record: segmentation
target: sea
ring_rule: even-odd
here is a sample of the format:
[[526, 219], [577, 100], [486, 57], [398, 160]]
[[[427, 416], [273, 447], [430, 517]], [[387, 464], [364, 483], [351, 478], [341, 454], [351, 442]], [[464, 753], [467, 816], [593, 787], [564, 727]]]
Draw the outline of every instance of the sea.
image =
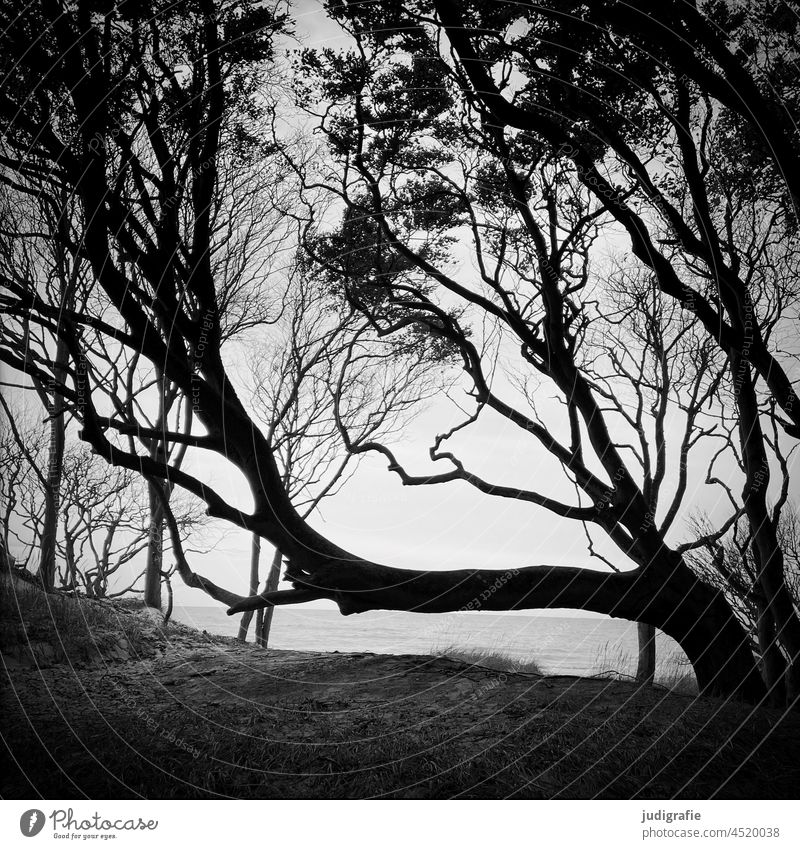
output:
[[[274, 648], [308, 651], [361, 652], [486, 658], [496, 655], [516, 661], [523, 667], [532, 663], [543, 673], [553, 675], [606, 675], [631, 676], [635, 674], [637, 651], [637, 629], [634, 623], [607, 617], [557, 615], [470, 613], [427, 614], [387, 611], [375, 611], [345, 617], [333, 610], [293, 608], [278, 608], [274, 615], [270, 644]], [[220, 607], [176, 606], [173, 618], [212, 634], [236, 636], [240, 617], [228, 617]], [[666, 683], [691, 675], [691, 666], [677, 643], [665, 634], [657, 632], [657, 657], [656, 678]]]

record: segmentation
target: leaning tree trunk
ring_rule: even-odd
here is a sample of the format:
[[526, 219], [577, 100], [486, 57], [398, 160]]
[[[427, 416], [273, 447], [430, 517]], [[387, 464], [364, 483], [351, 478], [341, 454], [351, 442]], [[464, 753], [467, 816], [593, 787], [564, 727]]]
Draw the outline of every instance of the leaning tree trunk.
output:
[[[253, 533], [251, 543], [250, 577], [249, 584], [249, 594], [254, 595], [258, 592], [259, 572], [259, 566], [261, 546], [261, 538], [256, 534]], [[245, 642], [247, 634], [252, 619], [253, 613], [252, 609], [243, 613], [241, 620], [237, 637], [241, 642]]]
[[[527, 609], [562, 608], [585, 610], [652, 625], [674, 638], [688, 656], [703, 694], [763, 701], [765, 690], [747, 634], [721, 592], [703, 583], [673, 550], [659, 547], [658, 560], [626, 573], [605, 573], [590, 569], [542, 565], [502, 571], [484, 570], [417, 571], [395, 568], [364, 560], [343, 549], [308, 525], [290, 502], [269, 445], [252, 422], [232, 387], [228, 385], [220, 362], [217, 366], [224, 392], [225, 441], [231, 448], [230, 458], [245, 475], [254, 495], [254, 510], [246, 519], [246, 527], [274, 545], [288, 561], [287, 577], [295, 588], [241, 599], [191, 572], [183, 557], [178, 557], [179, 572], [191, 586], [199, 586], [217, 598], [231, 602], [228, 611], [231, 615], [276, 604], [292, 604], [319, 599], [333, 599], [344, 615], [376, 609], [388, 609], [432, 613], [478, 609], [500, 611]], [[84, 436], [108, 460], [147, 471], [151, 464], [119, 457], [97, 427]], [[204, 492], [210, 516], [229, 517], [232, 513], [219, 498]], [[215, 433], [211, 416], [202, 421]], [[170, 529], [179, 547], [177, 528]]]
[[[45, 591], [52, 591], [55, 585], [57, 540], [61, 483], [62, 479], [65, 442], [65, 424], [62, 397], [51, 388], [49, 393], [50, 401], [49, 418], [50, 416], [47, 467], [45, 472], [44, 503], [45, 508], [42, 527], [39, 576]], [[59, 381], [63, 381], [63, 377], [68, 361], [68, 348], [62, 339], [58, 340], [54, 364], [54, 373]]]
[[552, 608], [582, 609], [652, 625], [677, 640], [693, 666], [702, 694], [740, 698], [757, 703], [764, 699], [765, 691], [747, 635], [721, 592], [703, 583], [674, 552], [665, 552], [663, 568], [609, 574], [594, 570], [556, 566], [537, 566], [506, 570], [468, 570], [415, 572], [348, 557], [330, 557], [320, 564], [318, 552], [303, 551], [296, 536], [285, 535], [284, 543], [292, 548], [287, 576], [295, 590], [265, 593], [230, 606], [229, 614], [267, 606], [326, 598], [335, 601], [344, 615], [376, 609], [387, 609], [431, 613], [470, 610], [497, 611]]
[[654, 626], [643, 622], [637, 622], [638, 646], [638, 658], [636, 676], [638, 682], [645, 684], [653, 684], [655, 677], [656, 655], [656, 630]]

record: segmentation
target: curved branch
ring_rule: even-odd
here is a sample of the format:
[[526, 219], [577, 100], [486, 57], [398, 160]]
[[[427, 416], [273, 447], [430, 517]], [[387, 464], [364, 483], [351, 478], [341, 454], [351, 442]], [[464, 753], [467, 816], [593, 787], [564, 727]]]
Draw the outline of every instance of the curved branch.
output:
[[[166, 522], [169, 528], [173, 551], [176, 559], [176, 567], [179, 574], [186, 585], [190, 587], [200, 589], [214, 599], [230, 606], [240, 604], [246, 601], [246, 597], [232, 592], [220, 587], [204, 577], [194, 572], [189, 565], [185, 555], [178, 525], [168, 499], [162, 487], [156, 485], [151, 487], [161, 502]], [[154, 480], [145, 474], [146, 479], [152, 484]]]

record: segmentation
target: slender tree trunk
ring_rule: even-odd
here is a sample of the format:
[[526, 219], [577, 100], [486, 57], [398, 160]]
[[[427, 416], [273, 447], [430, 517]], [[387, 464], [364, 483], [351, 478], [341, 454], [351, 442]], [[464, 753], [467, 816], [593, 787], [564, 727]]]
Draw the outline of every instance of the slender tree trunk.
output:
[[640, 622], [637, 624], [638, 642], [638, 659], [636, 675], [637, 680], [644, 684], [653, 684], [655, 676], [656, 654], [656, 630], [654, 626]]
[[[42, 530], [39, 573], [43, 588], [48, 592], [54, 590], [56, 571], [56, 550], [59, 516], [60, 497], [65, 441], [65, 424], [61, 397], [53, 387], [49, 387], [50, 409], [48, 459], [45, 477], [44, 501], [45, 507]], [[68, 358], [68, 350], [66, 344], [59, 338], [54, 363], [54, 374], [57, 381], [63, 381]]]
[[[165, 516], [164, 503], [153, 487], [160, 486], [168, 503], [173, 489], [168, 483], [164, 483], [151, 479], [148, 485], [150, 518], [144, 591], [144, 602], [147, 606], [161, 610], [162, 603], [162, 586]], [[165, 426], [167, 414], [166, 402], [166, 389], [163, 371], [157, 368], [157, 383], [159, 394], [158, 414], [155, 427], [160, 428]], [[152, 459], [164, 464], [168, 458], [167, 446], [159, 439], [153, 439], [150, 444], [149, 454]]]
[[[259, 574], [259, 567], [261, 547], [261, 539], [257, 534], [253, 534], [251, 541], [250, 577], [249, 586], [249, 595], [254, 595], [258, 592]], [[253, 614], [252, 610], [243, 612], [237, 637], [240, 641], [245, 642]]]
[[162, 484], [151, 481], [148, 485], [150, 519], [145, 576], [144, 597], [145, 605], [160, 610], [162, 603], [162, 593], [161, 589], [163, 566], [164, 516], [163, 504], [153, 488]]
[[77, 567], [75, 559], [74, 545], [74, 541], [67, 528], [65, 520], [64, 527], [64, 544], [66, 565], [67, 577], [67, 588], [73, 592], [77, 590]]
[[[268, 647], [271, 629], [274, 613], [274, 605], [269, 607], [260, 609], [260, 623], [257, 619], [257, 627], [256, 638], [259, 645], [264, 648]], [[280, 551], [276, 549], [270, 567], [265, 583], [264, 592], [272, 592], [276, 591], [279, 583], [281, 570], [282, 558]]]
[[11, 571], [13, 563], [11, 556], [7, 549], [4, 534], [0, 534], [0, 571]]
[[265, 613], [269, 608], [260, 607], [256, 611], [255, 638], [255, 642], [259, 645], [261, 645], [260, 635], [263, 627]]
[[164, 580], [167, 590], [167, 604], [164, 616], [163, 625], [166, 626], [170, 620], [173, 610], [173, 592], [171, 582], [169, 576], [165, 574]]
[[777, 708], [786, 704], [786, 683], [787, 663], [779, 647], [774, 618], [768, 606], [760, 599], [757, 603], [757, 636], [761, 659], [762, 676], [765, 681], [770, 702]]

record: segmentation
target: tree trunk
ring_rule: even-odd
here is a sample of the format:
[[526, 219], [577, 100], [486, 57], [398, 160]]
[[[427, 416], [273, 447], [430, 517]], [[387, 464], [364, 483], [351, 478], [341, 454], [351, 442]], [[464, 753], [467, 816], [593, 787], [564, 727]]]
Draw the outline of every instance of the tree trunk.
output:
[[[755, 535], [755, 541], [762, 559], [765, 563], [760, 572], [759, 581], [761, 589], [768, 599], [766, 612], [768, 616], [765, 620], [766, 627], [774, 626], [774, 636], [771, 641], [775, 651], [780, 654], [778, 646], [783, 645], [789, 657], [788, 663], [784, 663], [785, 669], [782, 679], [785, 683], [788, 697], [792, 700], [800, 691], [800, 625], [791, 595], [785, 582], [784, 573], [783, 553], [780, 549], [774, 526], [767, 527], [763, 526]], [[773, 665], [773, 671], [777, 674], [778, 664], [772, 651], [769, 656]]]
[[[62, 408], [62, 398], [53, 387], [49, 387], [50, 407], [48, 411], [50, 417], [49, 432], [48, 461], [45, 476], [44, 500], [45, 506], [41, 539], [39, 574], [44, 590], [48, 592], [54, 590], [56, 571], [56, 554], [60, 498], [65, 441], [65, 423]], [[54, 373], [56, 380], [62, 382], [69, 356], [66, 344], [59, 338], [54, 363]]]
[[785, 581], [784, 558], [777, 532], [777, 519], [773, 516], [768, 503], [770, 472], [755, 390], [749, 365], [737, 352], [731, 355], [731, 373], [736, 392], [739, 414], [738, 423], [742, 460], [746, 479], [742, 495], [744, 507], [753, 537], [753, 546], [759, 568], [758, 584], [776, 628], [777, 638], [788, 656], [786, 676], [787, 695], [791, 699], [800, 692], [800, 622], [792, 598]]
[[77, 591], [77, 566], [75, 558], [74, 541], [68, 530], [66, 520], [64, 526], [64, 546], [66, 566], [66, 588], [73, 592]]
[[7, 549], [4, 534], [0, 534], [0, 571], [5, 572], [10, 572], [13, 566], [13, 561], [11, 556]]
[[151, 481], [148, 485], [150, 519], [144, 591], [144, 603], [149, 607], [161, 610], [162, 603], [162, 593], [161, 589], [163, 566], [164, 510], [162, 501], [154, 491], [154, 487], [162, 484]]
[[[291, 604], [318, 599], [332, 599], [345, 615], [375, 609], [389, 609], [431, 613], [478, 609], [501, 610], [556, 608], [584, 609], [655, 626], [676, 640], [688, 656], [703, 694], [760, 702], [766, 693], [747, 634], [721, 592], [701, 582], [673, 550], [660, 549], [658, 566], [621, 573], [605, 573], [590, 569], [542, 565], [502, 571], [488, 570], [415, 571], [390, 567], [358, 558], [315, 530], [300, 517], [287, 495], [271, 448], [252, 422], [220, 367], [224, 405], [225, 436], [231, 461], [244, 473], [254, 497], [254, 511], [247, 519], [247, 529], [270, 541], [290, 563], [286, 574], [295, 588], [240, 599], [196, 575], [178, 558], [180, 574], [190, 585], [199, 585], [219, 600], [231, 600], [229, 615], [275, 604]], [[240, 520], [218, 499], [207, 497], [208, 516]], [[85, 436], [110, 461], [125, 465], [98, 433]], [[208, 414], [201, 421], [214, 432], [215, 420]], [[149, 468], [138, 458], [136, 469]]]
[[[256, 633], [256, 639], [259, 645], [264, 648], [268, 648], [269, 638], [274, 612], [274, 606], [267, 606], [269, 607], [259, 609], [260, 616], [257, 620]], [[279, 584], [282, 560], [281, 552], [276, 549], [270, 567], [265, 584], [264, 592], [275, 592]]]
[[[258, 592], [259, 572], [259, 566], [261, 546], [261, 539], [257, 534], [253, 534], [251, 541], [250, 577], [249, 586], [249, 595], [252, 596]], [[237, 637], [241, 642], [245, 642], [247, 634], [252, 619], [253, 613], [252, 609], [243, 613], [241, 620]]]
[[787, 663], [780, 650], [777, 638], [777, 631], [774, 618], [768, 606], [761, 600], [757, 600], [756, 607], [757, 638], [761, 657], [761, 671], [766, 685], [770, 703], [778, 707], [785, 705], [786, 701], [786, 685]]
[[263, 606], [325, 598], [335, 601], [344, 615], [375, 609], [387, 609], [431, 613], [468, 610], [509, 610], [555, 608], [583, 609], [651, 625], [671, 636], [683, 649], [693, 666], [702, 694], [760, 702], [766, 693], [750, 647], [748, 634], [737, 620], [722, 593], [701, 582], [673, 551], [664, 553], [671, 560], [660, 577], [641, 569], [623, 573], [603, 573], [595, 570], [557, 566], [536, 566], [506, 570], [466, 570], [417, 572], [354, 559], [332, 559], [303, 568], [293, 559], [286, 574], [297, 589], [266, 594], [242, 601], [229, 608], [230, 614]]
[[656, 644], [655, 640], [656, 630], [654, 626], [639, 621], [637, 625], [638, 641], [638, 659], [636, 675], [637, 681], [643, 684], [653, 684], [655, 676], [656, 654]]
[[173, 604], [174, 600], [172, 587], [169, 575], [165, 574], [164, 580], [167, 590], [167, 604], [164, 616], [163, 625], [165, 626], [169, 623], [173, 610]]
[[[151, 478], [148, 483], [150, 520], [144, 591], [144, 603], [148, 606], [160, 610], [162, 605], [162, 589], [165, 519], [165, 500], [168, 504], [174, 487], [168, 482], [162, 483]], [[168, 413], [164, 375], [162, 369], [156, 368], [157, 383], [159, 391], [158, 414], [156, 421], [156, 428], [165, 428]], [[168, 459], [168, 447], [161, 439], [152, 439], [149, 445], [150, 458], [160, 463], [166, 463]], [[161, 487], [162, 499], [154, 487]], [[176, 466], [180, 466], [181, 462], [177, 461]]]

